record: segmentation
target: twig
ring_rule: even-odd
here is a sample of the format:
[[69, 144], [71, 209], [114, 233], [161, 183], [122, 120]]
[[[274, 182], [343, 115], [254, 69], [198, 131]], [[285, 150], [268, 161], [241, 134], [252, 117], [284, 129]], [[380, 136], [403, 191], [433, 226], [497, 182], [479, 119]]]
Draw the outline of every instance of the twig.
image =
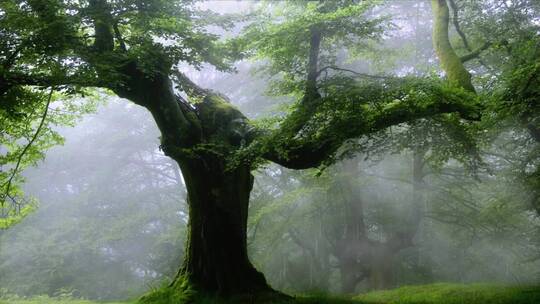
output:
[[[460, 58], [462, 62], [466, 62], [473, 59], [477, 58], [481, 52], [485, 50], [491, 46], [490, 42], [483, 43], [485, 44], [476, 50], [473, 51], [467, 39], [465, 34], [462, 30], [459, 23], [459, 17], [458, 15], [459, 11], [457, 6], [454, 0], [447, 0], [452, 10], [453, 14], [452, 22], [465, 47], [470, 53]], [[486, 63], [481, 60], [478, 61], [489, 70], [492, 70]]]
[[327, 66], [322, 68], [317, 72], [317, 76], [319, 76], [322, 72], [327, 70], [330, 69], [340, 71], [348, 72], [355, 75], [368, 78], [381, 79], [390, 79], [395, 77], [389, 76], [385, 76], [368, 74], [364, 73], [357, 72], [353, 70], [342, 68], [335, 66]]
[[458, 34], [461, 38], [465, 47], [468, 51], [472, 52], [472, 50], [464, 33], [461, 29], [461, 28], [458, 21], [458, 10], [457, 6], [454, 1], [455, 0], [448, 0], [448, 1], [453, 13], [453, 19], [452, 17], [453, 24]]
[[[23, 158], [31, 146], [37, 138], [43, 126], [47, 116], [49, 108], [50, 103], [52, 99], [52, 95], [54, 91], [54, 87], [51, 87], [50, 92], [48, 96], [47, 101], [43, 115], [42, 115], [40, 123], [36, 131], [31, 139], [28, 143], [24, 148], [22, 152], [18, 157], [15, 167], [10, 177], [7, 182], [2, 185], [2, 187], [6, 186], [6, 190], [3, 196], [11, 199], [13, 203], [17, 204], [17, 203], [14, 197], [10, 195], [10, 191], [13, 183], [13, 181], [18, 172]], [[4, 207], [4, 199], [0, 203], [1, 206]]]
[[460, 60], [463, 62], [466, 62], [476, 58], [485, 50], [489, 48], [492, 44], [489, 42], [485, 42], [483, 45], [474, 51], [472, 51], [468, 54], [461, 57], [460, 56]]
[[120, 45], [121, 50], [125, 52], [127, 51], [127, 48], [124, 40], [122, 36], [118, 26], [118, 22], [115, 22], [113, 25], [113, 29], [116, 37]]

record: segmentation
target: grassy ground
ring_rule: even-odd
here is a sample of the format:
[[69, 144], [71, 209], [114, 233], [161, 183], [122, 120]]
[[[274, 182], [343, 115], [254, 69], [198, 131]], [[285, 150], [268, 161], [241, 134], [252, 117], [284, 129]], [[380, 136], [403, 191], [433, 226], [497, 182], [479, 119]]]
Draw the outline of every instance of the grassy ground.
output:
[[128, 302], [97, 302], [84, 300], [66, 299], [58, 299], [46, 297], [34, 297], [36, 298], [21, 300], [23, 299], [0, 299], [0, 304], [133, 304]]
[[[308, 296], [302, 297], [297, 297], [294, 301], [280, 302], [284, 304], [540, 304], [540, 287], [511, 287], [499, 285], [487, 284], [478, 284], [466, 285], [456, 284], [438, 283], [427, 285], [402, 287], [397, 289], [384, 291], [378, 291], [372, 292], [347, 299], [343, 298], [312, 297]], [[81, 300], [57, 299], [45, 297], [38, 297], [33, 299], [21, 300], [17, 299], [7, 300], [0, 300], [0, 304], [134, 304], [127, 302], [108, 302], [104, 303]]]
[[435, 284], [416, 286], [409, 286], [387, 291], [375, 291], [354, 298], [366, 304], [451, 304], [535, 304], [540, 304], [540, 287], [512, 287], [500, 285], [486, 284], [475, 284], [467, 285], [457, 284], [440, 283]]

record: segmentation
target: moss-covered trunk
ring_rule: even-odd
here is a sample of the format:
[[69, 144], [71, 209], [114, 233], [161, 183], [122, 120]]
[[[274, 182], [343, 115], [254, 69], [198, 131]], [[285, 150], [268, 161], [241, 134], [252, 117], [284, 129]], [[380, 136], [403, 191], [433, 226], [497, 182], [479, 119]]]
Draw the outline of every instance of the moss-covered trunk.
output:
[[188, 282], [194, 289], [223, 296], [264, 292], [270, 290], [263, 275], [254, 268], [248, 258], [246, 238], [247, 228], [248, 202], [253, 183], [253, 178], [248, 167], [241, 167], [225, 172], [222, 160], [204, 157], [196, 159], [179, 161], [186, 184], [188, 192], [189, 218], [188, 237], [185, 260], [182, 268], [174, 284]]
[[445, 72], [449, 82], [456, 87], [461, 87], [468, 91], [475, 92], [475, 89], [471, 82], [471, 75], [465, 68], [462, 61], [455, 51], [450, 42], [448, 29], [450, 16], [449, 15], [449, 9], [446, 0], [431, 0], [434, 18], [433, 33], [433, 41], [434, 47], [440, 62], [441, 66]]
[[249, 164], [240, 165], [233, 168], [226, 169], [228, 157], [244, 142], [249, 139], [244, 116], [226, 100], [220, 96], [200, 88], [186, 78], [184, 84], [189, 93], [201, 98], [202, 102], [191, 106], [174, 93], [171, 81], [167, 75], [155, 75], [150, 78], [141, 73], [136, 66], [126, 65], [125, 72], [130, 75], [126, 83], [130, 90], [116, 89], [117, 94], [147, 108], [151, 113], [161, 133], [161, 147], [165, 153], [179, 164], [187, 187], [189, 212], [188, 234], [184, 264], [169, 287], [149, 294], [142, 298], [140, 303], [186, 303], [199, 302], [199, 298], [212, 297], [237, 297], [260, 298], [261, 294], [277, 295], [267, 284], [264, 276], [253, 267], [249, 260], [247, 250], [247, 222], [249, 198], [253, 183]]

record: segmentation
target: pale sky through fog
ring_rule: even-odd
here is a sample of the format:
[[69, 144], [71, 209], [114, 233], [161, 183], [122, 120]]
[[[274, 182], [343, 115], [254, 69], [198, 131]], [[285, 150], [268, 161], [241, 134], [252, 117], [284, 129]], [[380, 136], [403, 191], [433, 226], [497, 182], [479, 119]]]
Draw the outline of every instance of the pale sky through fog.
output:
[[216, 12], [221, 13], [237, 13], [244, 12], [250, 9], [257, 1], [251, 1], [229, 0], [216, 0], [212, 1], [205, 1], [200, 3], [200, 7], [203, 8], [209, 9]]

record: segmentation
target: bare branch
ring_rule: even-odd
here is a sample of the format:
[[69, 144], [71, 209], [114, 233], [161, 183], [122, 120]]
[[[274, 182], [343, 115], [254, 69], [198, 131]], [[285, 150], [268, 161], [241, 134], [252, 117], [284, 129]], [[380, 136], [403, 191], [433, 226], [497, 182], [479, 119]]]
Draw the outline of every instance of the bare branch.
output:
[[462, 40], [465, 47], [468, 51], [472, 52], [472, 49], [466, 37], [459, 24], [458, 8], [454, 1], [455, 0], [448, 0], [448, 2], [452, 10], [453, 14], [453, 19], [452, 17], [453, 24], [456, 30], [456, 31]]
[[392, 76], [373, 75], [371, 74], [362, 73], [352, 70], [335, 66], [327, 66], [322, 68], [317, 72], [317, 76], [318, 76], [323, 72], [329, 70], [327, 69], [342, 71], [347, 72], [353, 74], [357, 76], [375, 79], [385, 79], [396, 78]]
[[[478, 57], [481, 53], [492, 45], [490, 42], [486, 42], [479, 48], [473, 51], [464, 32], [463, 32], [459, 23], [459, 9], [456, 4], [454, 0], [447, 0], [452, 10], [453, 14], [452, 22], [456, 31], [460, 37], [462, 41], [464, 46], [470, 53], [461, 57], [460, 58], [463, 63], [469, 61]], [[489, 69], [489, 67], [483, 62], [480, 63]]]
[[460, 57], [461, 62], [465, 63], [466, 62], [476, 58], [485, 50], [489, 48], [489, 47], [493, 44], [489, 42], [485, 42], [484, 45], [483, 45], [474, 51], [466, 55]]

